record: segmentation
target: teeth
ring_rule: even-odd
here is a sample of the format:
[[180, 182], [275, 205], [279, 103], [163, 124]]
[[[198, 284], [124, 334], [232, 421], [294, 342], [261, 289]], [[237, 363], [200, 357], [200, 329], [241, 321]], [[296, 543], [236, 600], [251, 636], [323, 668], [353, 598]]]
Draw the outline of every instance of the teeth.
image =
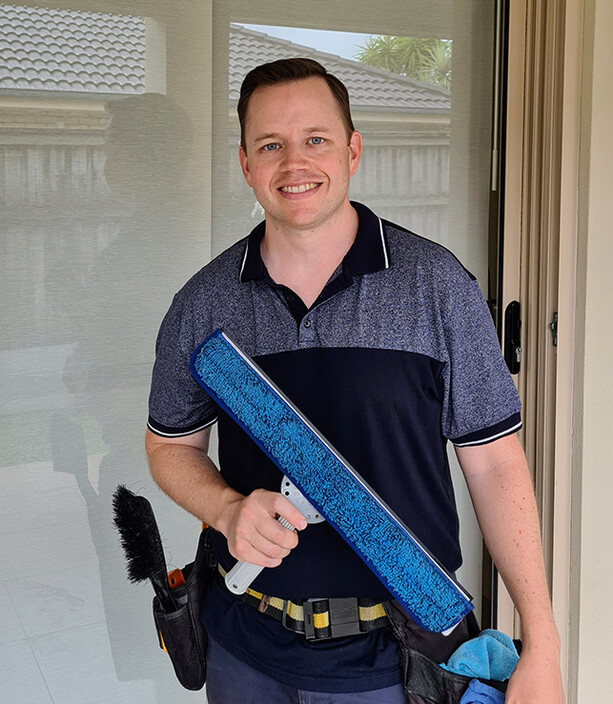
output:
[[289, 193], [301, 193], [305, 192], [314, 188], [319, 184], [316, 183], [310, 183], [308, 184], [304, 184], [296, 186], [291, 186], [281, 187], [281, 191]]

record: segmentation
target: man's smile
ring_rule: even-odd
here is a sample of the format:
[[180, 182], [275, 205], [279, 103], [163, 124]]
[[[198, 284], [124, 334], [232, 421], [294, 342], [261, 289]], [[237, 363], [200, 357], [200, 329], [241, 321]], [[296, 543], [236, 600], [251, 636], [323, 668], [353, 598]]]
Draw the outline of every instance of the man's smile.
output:
[[278, 189], [285, 193], [292, 193], [296, 194], [301, 193], [312, 190], [318, 187], [322, 183], [318, 182], [313, 182], [297, 185], [293, 185], [283, 186]]

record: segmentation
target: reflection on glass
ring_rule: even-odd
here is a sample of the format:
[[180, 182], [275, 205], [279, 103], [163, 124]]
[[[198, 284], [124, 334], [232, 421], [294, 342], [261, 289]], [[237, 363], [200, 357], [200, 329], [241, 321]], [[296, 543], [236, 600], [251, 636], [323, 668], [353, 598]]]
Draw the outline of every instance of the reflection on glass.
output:
[[[185, 175], [193, 139], [192, 122], [186, 111], [166, 95], [146, 91], [145, 52], [147, 19], [140, 17], [0, 5], [1, 62], [9, 70], [0, 73], [0, 187], [2, 255], [0, 262], [2, 399], [0, 462], [3, 500], [0, 530], [2, 544], [0, 606], [24, 631], [0, 637], [12, 638], [23, 649], [23, 667], [0, 683], [0, 701], [47, 701], [84, 702], [92, 691], [95, 701], [165, 702], [193, 699], [179, 688], [166, 655], [159, 648], [151, 615], [151, 588], [130, 586], [111, 512], [111, 494], [121, 482], [156, 500], [142, 449], [150, 372], [157, 328], [176, 290], [205, 262], [200, 206]], [[176, 529], [179, 510], [166, 501], [157, 513], [164, 536]], [[199, 524], [192, 518], [183, 538], [188, 555], [195, 547]]]
[[[148, 477], [142, 443], [156, 330], [175, 291], [210, 257], [204, 246], [212, 229], [214, 253], [243, 236], [263, 217], [241, 175], [236, 155], [238, 132], [235, 109], [241, 79], [255, 63], [298, 54], [315, 56], [348, 84], [355, 118], [366, 144], [363, 162], [352, 186], [352, 197], [365, 202], [381, 215], [456, 248], [458, 237], [452, 212], [452, 102], [450, 90], [358, 62], [355, 53], [369, 41], [370, 27], [351, 37], [351, 54], [339, 58], [329, 47], [317, 49], [293, 37], [293, 45], [260, 31], [231, 24], [228, 41], [216, 42], [213, 60], [185, 40], [185, 28], [200, 2], [186, 2], [182, 17], [169, 19], [168, 3], [148, 3], [155, 18], [138, 16], [143, 3], [112, 3], [118, 14], [0, 4], [0, 295], [4, 304], [0, 307], [0, 460], [2, 507], [0, 514], [0, 661], [7, 666], [0, 688], [0, 701], [81, 704], [86, 700], [139, 703], [202, 701], [202, 694], [181, 691], [155, 638], [150, 609], [151, 589], [129, 585], [112, 520], [110, 496], [119, 481], [151, 498], [168, 548], [168, 563], [178, 567], [193, 556], [199, 526], [156, 491]], [[193, 85], [206, 86], [212, 76], [214, 93], [223, 86], [223, 110], [229, 117], [212, 137], [215, 173], [197, 173], [194, 154], [202, 155], [203, 121], [212, 96], [200, 102]], [[213, 188], [213, 227], [204, 217], [207, 188]], [[453, 35], [454, 86], [472, 87], [456, 82], [458, 36]], [[312, 11], [292, 1], [287, 6], [295, 15]], [[214, 3], [214, 16], [224, 15], [229, 3]], [[411, 14], [410, 3], [398, 2], [398, 13]], [[102, 4], [84, 1], [75, 5], [99, 10]], [[485, 28], [493, 25], [485, 14], [480, 20]], [[468, 248], [481, 251], [471, 238]]]

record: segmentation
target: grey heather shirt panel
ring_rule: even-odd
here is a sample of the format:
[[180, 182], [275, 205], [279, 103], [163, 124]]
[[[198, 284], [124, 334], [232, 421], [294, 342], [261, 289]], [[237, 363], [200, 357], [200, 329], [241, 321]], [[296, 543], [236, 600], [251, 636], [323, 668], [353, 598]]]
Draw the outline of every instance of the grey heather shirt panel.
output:
[[194, 431], [215, 419], [216, 407], [192, 378], [188, 366], [192, 351], [214, 329], [221, 328], [252, 357], [311, 347], [358, 347], [398, 350], [423, 354], [444, 363], [444, 402], [441, 432], [451, 440], [495, 426], [520, 412], [520, 403], [510, 375], [503, 360], [491, 317], [475, 279], [446, 248], [386, 222], [385, 233], [391, 267], [374, 273], [354, 277], [354, 284], [314, 308], [297, 324], [280, 291], [259, 280], [240, 283], [239, 274], [246, 245], [246, 238], [231, 247], [198, 272], [176, 296], [159, 333], [150, 400], [150, 426], [154, 431], [176, 436]]

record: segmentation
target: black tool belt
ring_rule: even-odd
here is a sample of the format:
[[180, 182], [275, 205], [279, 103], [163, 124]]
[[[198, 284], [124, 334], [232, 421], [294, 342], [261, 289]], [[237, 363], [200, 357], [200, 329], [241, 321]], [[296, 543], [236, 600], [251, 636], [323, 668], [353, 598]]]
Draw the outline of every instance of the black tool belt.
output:
[[[385, 603], [373, 599], [352, 597], [344, 598], [329, 598], [292, 601], [265, 595], [252, 589], [248, 588], [244, 594], [234, 596], [262, 613], [279, 621], [287, 630], [304, 635], [308, 641], [320, 641], [355, 635], [364, 634], [389, 624], [385, 609]], [[218, 581], [225, 587], [225, 570], [218, 564]]]

